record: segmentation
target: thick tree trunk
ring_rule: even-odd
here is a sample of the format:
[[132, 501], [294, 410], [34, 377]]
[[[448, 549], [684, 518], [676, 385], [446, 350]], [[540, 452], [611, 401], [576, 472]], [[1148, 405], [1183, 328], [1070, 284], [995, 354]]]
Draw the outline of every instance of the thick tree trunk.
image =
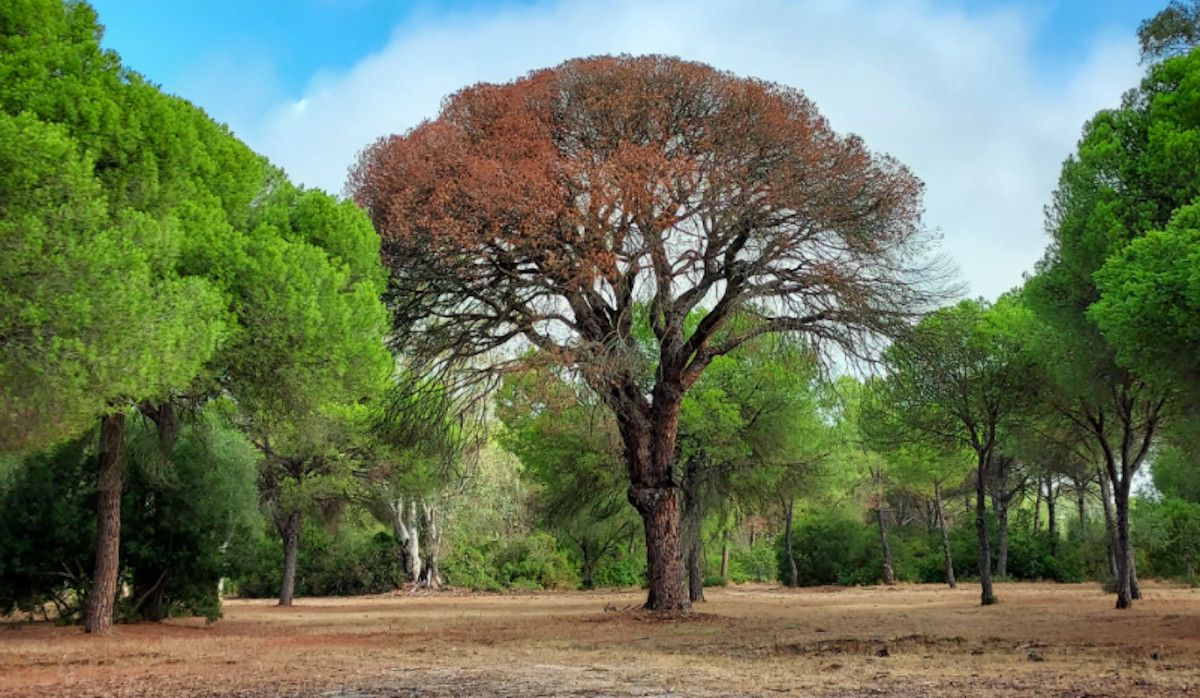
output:
[[631, 486], [628, 496], [643, 519], [647, 552], [647, 579], [649, 588], [648, 597], [645, 607], [649, 610], [670, 611], [690, 611], [690, 604], [684, 582], [679, 530], [679, 488], [672, 486], [654, 488]]
[[95, 568], [88, 593], [85, 620], [85, 632], [105, 635], [111, 627], [116, 596], [119, 566], [121, 496], [126, 424], [124, 413], [119, 412], [102, 418], [100, 430], [100, 449], [96, 484], [97, 498], [97, 523], [95, 549]]
[[785, 555], [787, 563], [787, 578], [785, 582], [787, 586], [792, 587], [798, 586], [798, 572], [795, 557], [793, 534], [794, 502], [788, 501], [785, 505], [784, 509], [785, 519]]
[[892, 554], [886, 528], [881, 497], [880, 506], [876, 509], [877, 517], [877, 521], [880, 534], [883, 562], [882, 577], [884, 585], [893, 585], [896, 583], [893, 565]]
[[704, 602], [703, 575], [701, 536], [702, 513], [700, 500], [701, 480], [701, 467], [699, 459], [691, 458], [686, 465], [683, 490], [684, 500], [683, 527], [682, 535], [685, 542], [689, 597], [691, 602]]
[[989, 539], [986, 521], [986, 481], [988, 456], [980, 454], [976, 482], [975, 518], [978, 541], [978, 560], [981, 588], [981, 605], [990, 605], [996, 603], [997, 599], [994, 594], [991, 575], [991, 559]]
[[953, 558], [950, 546], [948, 528], [943, 508], [940, 484], [935, 484], [935, 498], [936, 512], [939, 529], [941, 534], [945, 568], [946, 581], [950, 588], [956, 588], [956, 580], [954, 572]]
[[675, 445], [678, 429], [678, 417], [683, 393], [682, 384], [661, 380], [654, 388], [651, 406], [647, 413], [636, 408], [630, 411], [617, 410], [617, 420], [624, 444], [630, 479], [627, 497], [642, 518], [647, 552], [647, 567], [648, 597], [644, 608], [655, 611], [686, 612], [692, 609], [684, 576], [680, 534], [680, 490], [674, 477], [675, 463]]
[[425, 544], [424, 565], [421, 570], [418, 582], [418, 586], [432, 590], [440, 589], [443, 584], [439, 568], [441, 541], [441, 529], [438, 520], [438, 512], [436, 506], [427, 502], [421, 502], [421, 522], [424, 533], [423, 540]]
[[292, 511], [279, 527], [283, 548], [283, 572], [278, 605], [288, 607], [293, 606], [302, 518], [300, 511]]

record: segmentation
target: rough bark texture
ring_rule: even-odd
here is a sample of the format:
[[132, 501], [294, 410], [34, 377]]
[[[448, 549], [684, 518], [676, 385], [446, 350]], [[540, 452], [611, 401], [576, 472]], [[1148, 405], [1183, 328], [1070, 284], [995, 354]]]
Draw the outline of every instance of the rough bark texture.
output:
[[1112, 497], [1109, 482], [1106, 474], [1102, 471], [1099, 477], [1106, 531], [1107, 555], [1110, 573], [1115, 588], [1119, 575], [1117, 564], [1117, 531], [1116, 520], [1113, 510]]
[[420, 546], [420, 535], [418, 523], [418, 508], [416, 499], [401, 497], [388, 501], [388, 508], [392, 523], [393, 531], [397, 541], [397, 557], [400, 568], [411, 583], [418, 582], [422, 568]]
[[1116, 608], [1121, 609], [1130, 608], [1133, 600], [1130, 575], [1132, 559], [1132, 552], [1129, 535], [1128, 496], [1123, 497], [1116, 491], [1115, 507], [1116, 511], [1116, 537], [1115, 541], [1116, 591], [1117, 597]]
[[293, 602], [297, 570], [298, 556], [302, 519], [300, 511], [292, 511], [280, 525], [280, 531], [283, 547], [283, 572], [278, 605], [288, 607], [292, 606]]
[[979, 547], [978, 563], [981, 587], [981, 605], [991, 605], [997, 602], [993, 589], [991, 571], [991, 553], [986, 520], [986, 481], [988, 458], [987, 454], [980, 454], [976, 482], [975, 520]]
[[703, 558], [701, 542], [701, 527], [703, 515], [701, 507], [701, 489], [702, 467], [699, 458], [690, 458], [686, 464], [683, 489], [684, 501], [683, 536], [686, 548], [686, 561], [688, 580], [689, 600], [694, 603], [704, 601], [703, 573]]
[[876, 510], [878, 527], [880, 533], [883, 562], [883, 583], [887, 585], [894, 585], [896, 582], [893, 565], [892, 554], [887, 532], [884, 513], [881, 500], [881, 506]]
[[125, 413], [119, 412], [102, 418], [100, 432], [100, 449], [96, 484], [97, 498], [96, 560], [91, 585], [88, 592], [85, 620], [85, 632], [105, 635], [111, 627], [116, 596], [119, 564], [121, 497], [126, 425]]
[[950, 588], [956, 588], [956, 580], [954, 572], [953, 558], [950, 546], [948, 527], [944, 512], [940, 484], [935, 484], [935, 496], [936, 512], [942, 543], [945, 566], [945, 572], [946, 580]]

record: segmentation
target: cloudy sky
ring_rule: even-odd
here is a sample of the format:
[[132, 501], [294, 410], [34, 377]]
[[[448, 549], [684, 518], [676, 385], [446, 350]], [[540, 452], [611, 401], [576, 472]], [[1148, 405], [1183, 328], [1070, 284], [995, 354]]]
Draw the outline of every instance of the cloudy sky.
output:
[[926, 223], [941, 232], [944, 250], [955, 260], [972, 295], [995, 296], [1016, 285], [1046, 247], [1043, 213], [1063, 160], [1073, 149], [1083, 123], [1098, 109], [1113, 106], [1140, 78], [1135, 35], [1138, 22], [1160, 10], [1166, 0], [623, 0], [461, 1], [442, 3], [389, 0], [93, 0], [106, 31], [105, 44], [121, 54], [127, 65], [202, 107], [303, 184], [341, 193], [354, 154], [382, 135], [404, 131], [436, 113], [443, 96], [479, 81], [502, 82], [571, 57], [608, 53], [664, 53], [701, 61], [734, 73], [767, 79], [805, 90], [838, 131], [859, 133], [873, 149], [890, 153], [908, 165], [926, 182]]

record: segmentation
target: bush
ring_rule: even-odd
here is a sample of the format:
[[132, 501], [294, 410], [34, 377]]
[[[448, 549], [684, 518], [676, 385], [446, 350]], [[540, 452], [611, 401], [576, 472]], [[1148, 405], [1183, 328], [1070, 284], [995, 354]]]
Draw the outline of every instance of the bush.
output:
[[1200, 569], [1200, 504], [1177, 498], [1169, 498], [1159, 501], [1139, 500], [1131, 513], [1131, 530], [1134, 540], [1135, 551], [1138, 555], [1139, 573], [1144, 576], [1183, 580], [1193, 585], [1197, 584], [1197, 573]]
[[[870, 584], [880, 580], [882, 573], [882, 561], [878, 542], [872, 530], [860, 521], [836, 512], [823, 512], [802, 517], [795, 522], [793, 534], [793, 548], [798, 574], [797, 580], [800, 586]], [[777, 568], [780, 579], [787, 579], [788, 573], [783, 534], [778, 537], [777, 554]]]
[[[310, 518], [306, 520], [300, 541], [295, 592], [297, 596], [342, 596], [385, 592], [400, 586], [402, 579], [396, 555], [396, 543], [392, 536], [364, 518], [350, 517], [336, 526], [324, 526]], [[282, 578], [282, 542], [266, 521], [256, 533], [238, 542], [232, 552], [231, 589], [244, 598], [270, 598], [278, 595]]]
[[459, 545], [447, 558], [441, 567], [448, 584], [479, 590], [494, 591], [504, 589], [530, 590], [576, 588], [580, 585], [578, 573], [565, 552], [559, 549], [555, 538], [548, 533], [536, 532], [527, 536], [505, 541], [493, 540], [474, 545]]
[[733, 547], [730, 552], [730, 579], [735, 583], [776, 581], [776, 567], [777, 569], [775, 542], [766, 537], [761, 537], [753, 545], [745, 547], [737, 546]]

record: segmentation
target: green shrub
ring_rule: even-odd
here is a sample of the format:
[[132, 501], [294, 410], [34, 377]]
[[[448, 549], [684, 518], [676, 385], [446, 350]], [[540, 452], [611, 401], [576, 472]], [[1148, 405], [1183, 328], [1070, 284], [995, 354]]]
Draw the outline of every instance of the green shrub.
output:
[[565, 552], [559, 549], [555, 538], [548, 533], [536, 532], [530, 535], [506, 541], [493, 540], [474, 545], [458, 545], [442, 565], [443, 574], [448, 584], [479, 590], [494, 591], [504, 589], [527, 590], [577, 588], [580, 582], [578, 573]]
[[[872, 529], [860, 521], [836, 512], [823, 512], [798, 518], [793, 529], [793, 548], [798, 574], [797, 581], [802, 586], [838, 584], [849, 585], [875, 583], [882, 576], [882, 560], [878, 541]], [[777, 554], [777, 568], [780, 579], [786, 579], [788, 574], [783, 534], [778, 537]]]

